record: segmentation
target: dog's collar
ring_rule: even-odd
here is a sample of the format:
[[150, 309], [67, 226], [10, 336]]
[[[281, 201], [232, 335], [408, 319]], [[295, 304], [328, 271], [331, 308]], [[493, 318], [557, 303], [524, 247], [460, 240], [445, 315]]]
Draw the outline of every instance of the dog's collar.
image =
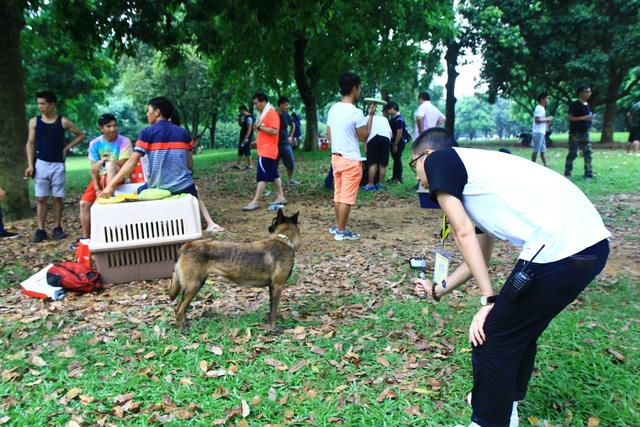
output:
[[290, 239], [286, 235], [282, 234], [277, 234], [276, 236], [282, 239], [283, 243], [284, 243], [291, 248], [294, 252], [295, 254], [296, 249], [294, 245]]

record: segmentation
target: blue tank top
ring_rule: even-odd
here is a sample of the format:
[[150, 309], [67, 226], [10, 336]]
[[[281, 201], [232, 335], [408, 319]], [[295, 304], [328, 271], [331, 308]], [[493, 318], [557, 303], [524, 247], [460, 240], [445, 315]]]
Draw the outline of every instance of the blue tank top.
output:
[[51, 124], [46, 123], [41, 120], [41, 116], [37, 116], [36, 120], [35, 151], [36, 158], [48, 162], [64, 162], [64, 157], [63, 153], [65, 144], [64, 134], [65, 130], [62, 125], [62, 117], [58, 116], [55, 122]]

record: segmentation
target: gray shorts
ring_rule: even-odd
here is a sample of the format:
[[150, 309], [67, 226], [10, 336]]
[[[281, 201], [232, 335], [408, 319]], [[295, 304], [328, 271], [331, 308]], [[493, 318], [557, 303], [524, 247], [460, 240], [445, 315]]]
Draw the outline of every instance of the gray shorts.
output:
[[538, 153], [536, 152], [540, 152], [542, 153], [546, 152], [545, 134], [543, 133], [537, 133], [537, 132], [532, 134], [532, 151]]
[[65, 163], [61, 162], [47, 162], [36, 158], [35, 168], [34, 183], [35, 196], [36, 198], [52, 196], [58, 198], [64, 197], [65, 193], [65, 186], [66, 176]]

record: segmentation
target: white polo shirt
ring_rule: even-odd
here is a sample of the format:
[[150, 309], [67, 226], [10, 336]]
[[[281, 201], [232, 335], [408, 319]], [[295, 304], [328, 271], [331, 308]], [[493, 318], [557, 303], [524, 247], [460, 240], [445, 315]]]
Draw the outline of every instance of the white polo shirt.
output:
[[353, 160], [359, 160], [362, 158], [360, 151], [359, 140], [356, 131], [356, 129], [367, 125], [367, 119], [361, 110], [351, 103], [338, 102], [329, 109], [327, 124], [330, 130], [331, 140], [331, 147], [332, 153], [338, 153], [347, 158]]
[[440, 112], [438, 108], [429, 101], [425, 101], [421, 104], [420, 104], [415, 114], [416, 122], [414, 129], [414, 139], [419, 135], [417, 121], [420, 116], [423, 124], [423, 131], [431, 128], [436, 127], [438, 122], [446, 118], [444, 114]]
[[467, 213], [476, 226], [495, 238], [508, 241], [522, 248], [519, 259], [528, 260], [544, 245], [546, 246], [535, 259], [536, 263], [549, 263], [569, 257], [611, 236], [592, 203], [572, 182], [556, 172], [518, 156], [494, 151], [456, 147], [435, 151], [424, 161], [432, 199], [436, 200], [437, 191], [444, 191], [460, 199]]
[[547, 127], [547, 122], [536, 123], [536, 118], [545, 119], [546, 117], [546, 113], [545, 108], [541, 105], [537, 105], [534, 111], [534, 115], [532, 129], [532, 133], [546, 133]]

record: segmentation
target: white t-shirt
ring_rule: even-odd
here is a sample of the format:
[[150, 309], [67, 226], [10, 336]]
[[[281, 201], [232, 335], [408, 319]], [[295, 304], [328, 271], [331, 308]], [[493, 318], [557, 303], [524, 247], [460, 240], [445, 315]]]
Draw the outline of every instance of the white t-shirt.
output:
[[540, 123], [536, 123], [536, 117], [543, 119], [545, 119], [546, 115], [545, 108], [541, 105], [537, 105], [534, 111], [533, 116], [534, 116], [533, 120], [532, 133], [546, 133], [547, 127], [547, 123], [545, 122]]
[[416, 138], [419, 134], [417, 122], [418, 118], [421, 117], [423, 125], [423, 131], [433, 127], [436, 127], [438, 122], [446, 118], [444, 114], [440, 112], [438, 108], [429, 101], [424, 101], [418, 108], [415, 115], [416, 121], [414, 128], [414, 138]]
[[392, 135], [392, 131], [388, 120], [383, 116], [375, 115], [372, 119], [371, 131], [367, 140], [368, 142], [377, 135], [379, 135], [388, 138], [391, 142]]
[[550, 263], [573, 255], [611, 236], [605, 227], [600, 216], [588, 198], [571, 182], [556, 172], [518, 156], [495, 151], [457, 148], [437, 150], [427, 158], [425, 165], [432, 199], [436, 197], [436, 192], [440, 190], [459, 198], [472, 221], [482, 230], [495, 238], [508, 241], [522, 248], [519, 259], [528, 260], [545, 244], [544, 248], [535, 259], [536, 263]]
[[338, 153], [351, 160], [359, 160], [362, 158], [360, 151], [359, 140], [356, 131], [356, 129], [367, 125], [367, 119], [361, 110], [351, 103], [338, 102], [329, 109], [327, 124], [330, 131], [332, 153]]

